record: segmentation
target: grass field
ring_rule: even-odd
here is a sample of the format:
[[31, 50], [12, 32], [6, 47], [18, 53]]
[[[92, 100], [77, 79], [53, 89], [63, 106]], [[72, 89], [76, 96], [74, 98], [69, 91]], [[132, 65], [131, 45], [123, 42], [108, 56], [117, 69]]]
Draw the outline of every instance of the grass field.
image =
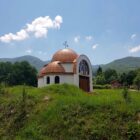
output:
[[0, 91], [0, 139], [5, 140], [70, 140], [133, 140], [139, 140], [140, 136], [140, 92], [134, 91], [128, 91], [129, 98], [129, 102], [124, 98], [122, 93], [123, 91], [122, 89], [118, 89], [94, 90], [94, 93], [86, 93], [82, 91], [76, 87], [71, 85], [64, 84], [62, 85], [52, 85], [47, 87], [41, 88], [18, 86], [12, 87], [8, 87]]

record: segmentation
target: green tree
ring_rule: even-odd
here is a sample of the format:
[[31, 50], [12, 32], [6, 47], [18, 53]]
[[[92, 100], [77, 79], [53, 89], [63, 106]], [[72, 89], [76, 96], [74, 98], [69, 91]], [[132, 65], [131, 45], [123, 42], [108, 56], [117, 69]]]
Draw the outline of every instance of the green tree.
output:
[[136, 71], [132, 71], [128, 72], [128, 73], [126, 77], [126, 81], [128, 86], [132, 85], [135, 77], [136, 77]]
[[9, 79], [8, 80], [8, 75], [11, 73], [12, 69], [12, 64], [9, 62], [0, 62], [0, 83], [8, 83]]
[[136, 85], [138, 90], [140, 90], [140, 71], [135, 78], [134, 81], [135, 86]]
[[24, 84], [34, 86], [38, 85], [37, 84], [37, 70], [27, 62], [25, 61], [21, 62], [17, 62], [13, 64], [12, 64], [8, 62], [6, 62], [0, 63], [0, 83], [7, 83], [9, 85], [20, 85]]
[[116, 70], [112, 69], [107, 69], [104, 73], [104, 78], [105, 76], [106, 83], [110, 84], [112, 82], [110, 81], [117, 80], [118, 80], [118, 76]]
[[96, 84], [102, 85], [105, 84], [106, 80], [105, 82], [105, 78], [103, 74], [99, 75], [97, 75], [96, 78], [95, 82], [96, 80]]
[[120, 83], [124, 86], [131, 86], [133, 83], [134, 79], [136, 76], [136, 71], [130, 71], [127, 73], [122, 73], [119, 78]]
[[99, 65], [99, 68], [97, 70], [97, 75], [101, 75], [103, 72], [102, 73], [102, 69]]
[[127, 77], [127, 74], [126, 73], [122, 73], [119, 77], [119, 82], [124, 86], [128, 85], [127, 84], [127, 79], [126, 81]]

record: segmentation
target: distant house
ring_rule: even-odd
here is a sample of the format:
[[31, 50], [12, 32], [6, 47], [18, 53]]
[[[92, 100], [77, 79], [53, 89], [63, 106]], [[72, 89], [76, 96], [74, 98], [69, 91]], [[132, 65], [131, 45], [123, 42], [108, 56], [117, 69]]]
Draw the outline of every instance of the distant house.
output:
[[114, 80], [111, 82], [111, 87], [114, 88], [120, 88], [121, 86], [122, 85], [118, 82], [120, 81]]
[[92, 67], [90, 61], [86, 55], [79, 55], [71, 49], [70, 48], [66, 48], [56, 52], [53, 56], [51, 62], [43, 67], [40, 71], [39, 75], [38, 76], [38, 87], [41, 87], [46, 86], [52, 84], [57, 84], [66, 83], [73, 84], [77, 86], [85, 91], [90, 92], [93, 90], [92, 81]]

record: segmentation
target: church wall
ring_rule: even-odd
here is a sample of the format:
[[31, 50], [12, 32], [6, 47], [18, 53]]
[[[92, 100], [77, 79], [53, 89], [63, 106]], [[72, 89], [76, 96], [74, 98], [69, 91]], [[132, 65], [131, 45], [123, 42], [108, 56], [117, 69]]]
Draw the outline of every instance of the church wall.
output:
[[42, 77], [40, 78], [38, 78], [38, 87], [43, 87], [44, 85], [44, 78]]
[[61, 63], [65, 70], [65, 72], [73, 72], [73, 63]]
[[[44, 77], [44, 86], [48, 85], [52, 84], [54, 84], [54, 75], [47, 75], [45, 76]], [[47, 83], [47, 77], [50, 77], [50, 83], [48, 84]]]
[[[55, 84], [55, 76], [59, 76], [60, 80], [60, 84], [64, 83], [73, 84], [74, 84], [74, 76], [72, 75], [61, 75], [57, 74], [59, 75], [48, 75], [44, 76], [44, 81], [42, 85], [47, 86], [45, 85]], [[50, 84], [47, 84], [46, 82], [46, 78], [49, 77], [50, 77]]]
[[74, 74], [74, 85], [78, 86], [79, 88], [79, 75], [78, 74]]
[[62, 75], [61, 78], [60, 82], [63, 83], [74, 84], [74, 76], [72, 75]]

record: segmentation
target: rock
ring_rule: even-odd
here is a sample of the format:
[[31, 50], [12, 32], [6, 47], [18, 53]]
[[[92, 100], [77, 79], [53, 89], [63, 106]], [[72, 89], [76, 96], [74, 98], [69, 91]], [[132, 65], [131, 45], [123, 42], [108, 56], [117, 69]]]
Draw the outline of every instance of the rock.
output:
[[49, 101], [51, 99], [47, 96], [45, 96], [43, 100], [45, 101]]

